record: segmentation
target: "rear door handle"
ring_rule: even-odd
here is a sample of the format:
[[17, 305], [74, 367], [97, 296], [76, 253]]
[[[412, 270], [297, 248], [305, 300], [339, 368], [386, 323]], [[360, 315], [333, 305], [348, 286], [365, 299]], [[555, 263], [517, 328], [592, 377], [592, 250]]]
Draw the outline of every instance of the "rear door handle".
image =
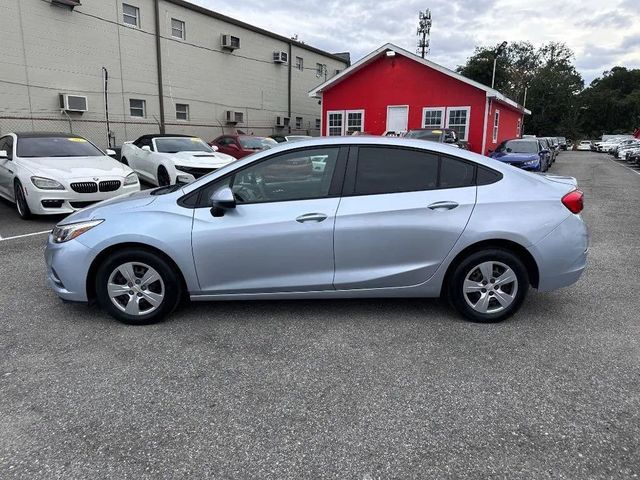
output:
[[432, 204], [429, 205], [428, 208], [434, 210], [451, 210], [456, 208], [460, 205], [456, 202], [450, 201], [442, 201], [440, 202], [436, 202]]
[[296, 218], [296, 221], [300, 223], [309, 222], [309, 221], [320, 222], [324, 221], [327, 217], [327, 215], [322, 213], [309, 213], [300, 216]]

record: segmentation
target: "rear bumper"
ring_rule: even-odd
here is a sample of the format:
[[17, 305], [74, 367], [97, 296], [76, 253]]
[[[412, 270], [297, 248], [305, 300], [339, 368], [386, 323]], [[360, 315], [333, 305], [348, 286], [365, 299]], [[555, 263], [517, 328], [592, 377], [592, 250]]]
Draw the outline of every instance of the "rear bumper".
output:
[[538, 290], [542, 292], [549, 291], [569, 286], [577, 282], [585, 269], [587, 264], [587, 256], [589, 245], [588, 228], [579, 215], [571, 215], [555, 229], [539, 242], [527, 249], [535, 259], [539, 270], [539, 281]]

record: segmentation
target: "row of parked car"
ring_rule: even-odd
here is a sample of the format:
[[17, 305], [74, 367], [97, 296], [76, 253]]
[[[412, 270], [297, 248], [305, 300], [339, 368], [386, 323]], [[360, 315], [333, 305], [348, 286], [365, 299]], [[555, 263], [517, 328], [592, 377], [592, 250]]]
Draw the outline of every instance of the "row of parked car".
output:
[[494, 150], [489, 150], [490, 157], [516, 167], [531, 171], [546, 172], [550, 167], [556, 161], [559, 151], [567, 149], [567, 140], [563, 137], [546, 137], [524, 136], [524, 137], [505, 140]]

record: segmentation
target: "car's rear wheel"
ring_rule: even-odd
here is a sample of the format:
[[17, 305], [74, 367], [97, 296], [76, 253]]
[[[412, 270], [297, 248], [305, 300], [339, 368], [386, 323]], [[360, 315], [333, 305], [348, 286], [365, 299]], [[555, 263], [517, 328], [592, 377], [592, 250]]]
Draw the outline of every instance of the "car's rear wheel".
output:
[[32, 214], [28, 205], [24, 192], [23, 188], [20, 181], [16, 180], [14, 184], [14, 195], [16, 208], [17, 212], [22, 219], [28, 219], [32, 218]]
[[521, 306], [528, 290], [529, 284], [528, 272], [524, 264], [516, 255], [509, 251], [500, 249], [490, 249], [471, 254], [457, 265], [450, 278], [448, 288], [448, 297], [453, 306], [467, 319], [475, 322], [488, 323], [502, 321], [514, 314]]
[[158, 169], [157, 177], [159, 186], [166, 186], [170, 185], [171, 182], [170, 177], [165, 167], [161, 166]]
[[181, 297], [182, 286], [179, 273], [165, 260], [158, 255], [141, 249], [127, 249], [111, 255], [99, 266], [96, 276], [96, 296], [101, 307], [112, 316], [123, 323], [135, 325], [142, 325], [160, 322], [170, 314], [177, 306]]

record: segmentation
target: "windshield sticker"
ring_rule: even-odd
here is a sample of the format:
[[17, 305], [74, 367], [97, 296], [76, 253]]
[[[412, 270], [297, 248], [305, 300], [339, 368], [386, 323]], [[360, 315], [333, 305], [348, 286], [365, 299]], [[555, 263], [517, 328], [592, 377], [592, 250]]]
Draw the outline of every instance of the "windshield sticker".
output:
[[74, 137], [75, 138], [68, 138], [69, 141], [83, 143], [87, 143], [87, 141], [86, 139]]
[[441, 134], [442, 132], [442, 130], [432, 130], [432, 133], [435, 134]]

